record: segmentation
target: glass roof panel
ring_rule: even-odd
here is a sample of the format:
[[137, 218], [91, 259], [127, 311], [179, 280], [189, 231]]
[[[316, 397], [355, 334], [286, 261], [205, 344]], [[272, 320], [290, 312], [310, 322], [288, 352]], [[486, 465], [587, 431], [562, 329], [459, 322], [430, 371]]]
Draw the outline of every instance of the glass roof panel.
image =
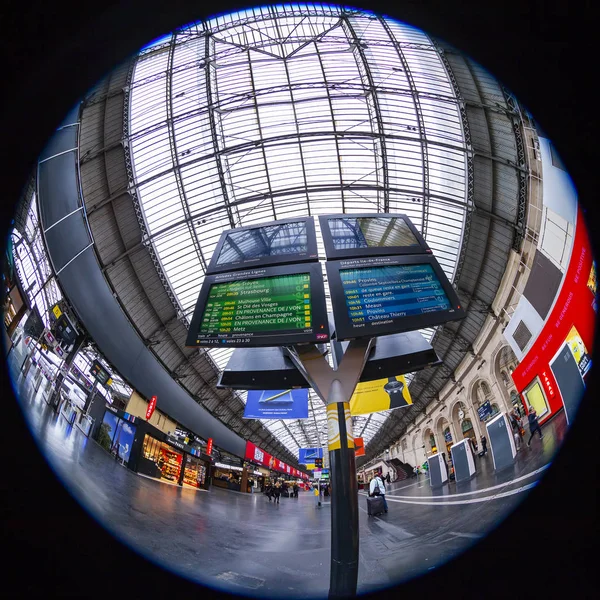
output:
[[[135, 179], [142, 211], [156, 255], [189, 322], [207, 266], [222, 230], [298, 216], [345, 212], [399, 212], [407, 214], [423, 234], [449, 277], [454, 278], [466, 212], [466, 151], [457, 99], [438, 53], [427, 35], [407, 25], [352, 9], [319, 5], [286, 5], [255, 8], [193, 24], [143, 50], [133, 72], [131, 100], [130, 137]], [[293, 453], [299, 446], [326, 443], [326, 409], [311, 389], [308, 421], [264, 421], [264, 425]], [[354, 418], [354, 433], [369, 442], [389, 414], [385, 412]], [[212, 349], [208, 352], [218, 369], [226, 368], [232, 349]], [[429, 328], [421, 333], [430, 341], [435, 330]], [[322, 241], [317, 235], [320, 256], [324, 256]]]

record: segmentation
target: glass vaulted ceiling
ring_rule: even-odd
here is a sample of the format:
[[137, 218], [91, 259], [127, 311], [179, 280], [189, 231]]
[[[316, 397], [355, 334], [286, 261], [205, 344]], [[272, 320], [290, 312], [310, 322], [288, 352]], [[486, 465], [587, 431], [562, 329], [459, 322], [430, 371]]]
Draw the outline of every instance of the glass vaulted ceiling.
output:
[[[399, 212], [407, 214], [426, 239], [448, 276], [454, 278], [466, 211], [466, 151], [457, 98], [437, 51], [427, 34], [408, 26], [370, 13], [332, 6], [287, 5], [252, 9], [189, 25], [143, 49], [137, 59], [129, 91], [129, 144], [142, 226], [173, 292], [181, 315], [189, 321], [210, 259], [222, 230], [296, 216], [346, 212]], [[326, 443], [326, 417], [323, 403], [311, 392], [308, 421], [264, 421], [264, 425], [295, 454], [298, 447]], [[387, 417], [385, 412], [354, 419], [354, 433], [369, 441]], [[231, 349], [210, 349], [210, 356], [220, 370], [226, 365]], [[430, 339], [433, 330], [423, 332]]]

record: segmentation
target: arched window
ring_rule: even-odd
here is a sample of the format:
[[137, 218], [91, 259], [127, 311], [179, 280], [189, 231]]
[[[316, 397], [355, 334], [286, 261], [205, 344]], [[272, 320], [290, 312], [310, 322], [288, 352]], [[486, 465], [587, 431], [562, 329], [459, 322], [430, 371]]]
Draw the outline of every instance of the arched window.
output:
[[433, 433], [431, 433], [430, 436], [429, 440], [432, 451], [432, 452], [436, 452], [437, 450], [437, 448], [435, 438]]
[[492, 414], [491, 415], [492, 417], [496, 415], [500, 412], [499, 407], [497, 404], [493, 403], [491, 406], [492, 410]]
[[508, 386], [509, 384], [509, 379], [507, 374], [505, 370], [502, 370], [501, 373], [501, 377], [503, 382], [505, 386]]
[[443, 432], [444, 438], [447, 443], [453, 442], [451, 432], [449, 427], [446, 427]]
[[489, 388], [488, 384], [484, 381], [482, 381], [481, 384], [481, 389], [485, 398], [489, 397], [491, 394], [490, 388]]
[[464, 419], [461, 425], [461, 429], [464, 437], [468, 437], [469, 436], [469, 432], [473, 431], [473, 426], [471, 421], [469, 418], [465, 418], [467, 419]]

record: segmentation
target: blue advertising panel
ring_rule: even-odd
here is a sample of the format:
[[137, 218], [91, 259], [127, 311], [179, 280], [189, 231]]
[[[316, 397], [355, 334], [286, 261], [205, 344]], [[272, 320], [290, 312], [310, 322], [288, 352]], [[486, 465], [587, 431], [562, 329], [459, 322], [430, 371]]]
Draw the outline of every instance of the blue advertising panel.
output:
[[318, 458], [323, 458], [323, 448], [299, 448], [299, 464], [314, 464], [314, 460]]
[[308, 389], [288, 390], [249, 390], [247, 394], [247, 401], [244, 414], [244, 418], [278, 419], [308, 419]]
[[117, 428], [113, 445], [115, 454], [118, 450], [118, 455], [124, 462], [128, 462], [134, 438], [136, 427], [124, 420], [118, 419]]

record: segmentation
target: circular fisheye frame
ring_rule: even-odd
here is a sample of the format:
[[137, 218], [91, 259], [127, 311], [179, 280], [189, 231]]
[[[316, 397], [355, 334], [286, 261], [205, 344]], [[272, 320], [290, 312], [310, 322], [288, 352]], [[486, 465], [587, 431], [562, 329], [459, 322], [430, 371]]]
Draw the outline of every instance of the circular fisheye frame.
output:
[[517, 98], [478, 63], [443, 41], [395, 19], [365, 10], [331, 5], [285, 4], [257, 7], [188, 24], [146, 46], [115, 69], [72, 108], [45, 147], [26, 185], [11, 228], [4, 270], [4, 340], [7, 365], [20, 406], [41, 451], [69, 493], [110, 533], [148, 560], [184, 578], [221, 591], [260, 598], [322, 598], [373, 592], [422, 576], [467, 550], [499, 525], [540, 481], [574, 420], [589, 378], [597, 307], [596, 266], [576, 191], [555, 147]]

